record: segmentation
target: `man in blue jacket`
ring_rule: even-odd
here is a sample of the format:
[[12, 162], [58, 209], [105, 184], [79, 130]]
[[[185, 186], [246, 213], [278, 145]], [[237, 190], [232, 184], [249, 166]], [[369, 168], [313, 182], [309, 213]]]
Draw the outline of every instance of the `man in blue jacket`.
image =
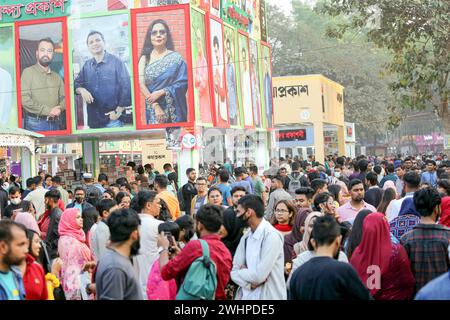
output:
[[26, 258], [28, 251], [29, 242], [26, 234], [26, 230], [24, 226], [10, 220], [2, 220], [0, 223], [0, 300], [25, 300], [25, 291], [22, 278], [21, 273], [17, 266], [21, 264]]

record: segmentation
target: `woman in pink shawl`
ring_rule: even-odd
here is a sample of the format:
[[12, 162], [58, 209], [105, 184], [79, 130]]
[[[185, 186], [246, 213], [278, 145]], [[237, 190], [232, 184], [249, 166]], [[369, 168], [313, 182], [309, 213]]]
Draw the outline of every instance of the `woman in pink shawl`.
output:
[[26, 228], [31, 230], [35, 232], [40, 236], [41, 236], [41, 232], [39, 228], [35, 218], [31, 213], [27, 212], [21, 212], [16, 215], [16, 216], [14, 220], [15, 222], [20, 223], [26, 227]]
[[58, 253], [63, 262], [63, 264], [60, 277], [64, 292], [67, 300], [81, 300], [81, 290], [85, 289], [80, 287], [80, 276], [85, 265], [93, 260], [91, 254], [90, 250], [86, 244], [86, 237], [82, 228], [83, 226], [83, 221], [81, 213], [78, 209], [72, 208], [64, 211], [61, 217], [58, 229], [60, 237], [58, 243]]

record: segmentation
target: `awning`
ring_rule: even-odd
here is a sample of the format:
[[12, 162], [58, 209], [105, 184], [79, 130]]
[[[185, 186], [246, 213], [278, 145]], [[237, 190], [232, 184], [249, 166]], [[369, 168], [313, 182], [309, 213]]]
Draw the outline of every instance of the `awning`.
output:
[[0, 147], [24, 147], [28, 149], [33, 154], [35, 150], [35, 139], [44, 137], [44, 135], [26, 130], [18, 128], [14, 128], [2, 127], [0, 130]]

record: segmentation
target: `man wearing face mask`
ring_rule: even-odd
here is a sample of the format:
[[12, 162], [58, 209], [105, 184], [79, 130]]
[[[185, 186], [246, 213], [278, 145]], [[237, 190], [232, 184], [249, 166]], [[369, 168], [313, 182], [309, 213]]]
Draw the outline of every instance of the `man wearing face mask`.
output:
[[5, 211], [2, 217], [3, 218], [8, 218], [12, 219], [14, 215], [14, 213], [23, 212], [28, 212], [31, 204], [29, 201], [21, 200], [21, 193], [19, 188], [15, 186], [14, 186], [9, 189], [9, 197], [10, 203], [5, 209]]
[[441, 213], [441, 198], [437, 190], [428, 187], [417, 191], [413, 195], [414, 204], [421, 217], [420, 223], [415, 226], [413, 230], [403, 235], [400, 239], [401, 243], [405, 248], [411, 263], [411, 269], [416, 280], [416, 284], [415, 293], [417, 293], [425, 284], [449, 270], [450, 266], [448, 258], [448, 247], [450, 243], [450, 228], [435, 223], [439, 220]]
[[[215, 294], [215, 299], [220, 300], [226, 299], [225, 288], [230, 278], [230, 274], [232, 263], [232, 258], [230, 253], [226, 246], [222, 243], [219, 232], [223, 223], [222, 212], [222, 208], [215, 205], [204, 205], [198, 211], [195, 217], [196, 221], [196, 230], [197, 236], [208, 244], [211, 260], [215, 263], [217, 270], [217, 288]], [[158, 237], [158, 245], [160, 248], [160, 266], [162, 279], [166, 281], [176, 278], [183, 279], [192, 263], [198, 258], [202, 256], [202, 247], [200, 241], [194, 240], [189, 241], [181, 251], [175, 243], [170, 244], [168, 239], [162, 232]], [[169, 262], [169, 246], [174, 250], [171, 254], [173, 257]]]
[[74, 192], [75, 192], [74, 197], [74, 201], [66, 206], [66, 209], [72, 208], [76, 208], [80, 210], [81, 213], [85, 210], [93, 207], [90, 203], [86, 201], [86, 190], [82, 187], [77, 187]]
[[287, 296], [286, 291], [286, 285], [284, 275], [284, 261], [283, 236], [268, 221], [264, 219], [264, 205], [262, 199], [255, 195], [247, 195], [238, 200], [237, 217], [250, 227], [250, 231], [245, 234], [241, 239], [236, 251], [233, 261], [233, 268], [231, 272], [231, 279], [242, 289], [236, 299], [243, 300], [286, 300]]
[[342, 238], [340, 228], [335, 219], [331, 216], [325, 216], [317, 217], [313, 227], [311, 243], [315, 251], [315, 256], [300, 267], [294, 272], [290, 281], [290, 300], [370, 300], [371, 296], [354, 269], [350, 264], [337, 261], [339, 255], [340, 245]]
[[99, 261], [95, 277], [97, 300], [143, 300], [142, 292], [137, 279], [130, 259], [138, 253], [140, 246], [139, 228], [141, 221], [138, 214], [133, 209], [121, 209], [115, 211], [108, 217], [107, 221], [110, 231], [110, 245], [106, 253]]

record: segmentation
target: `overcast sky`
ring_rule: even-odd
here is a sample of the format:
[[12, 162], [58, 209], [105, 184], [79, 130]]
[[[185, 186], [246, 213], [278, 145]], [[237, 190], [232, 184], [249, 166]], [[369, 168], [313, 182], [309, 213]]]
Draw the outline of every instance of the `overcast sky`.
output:
[[291, 5], [291, 0], [268, 0], [269, 3], [273, 5], [275, 5], [281, 8], [282, 8], [285, 13], [285, 14], [289, 14], [291, 10], [292, 6]]

